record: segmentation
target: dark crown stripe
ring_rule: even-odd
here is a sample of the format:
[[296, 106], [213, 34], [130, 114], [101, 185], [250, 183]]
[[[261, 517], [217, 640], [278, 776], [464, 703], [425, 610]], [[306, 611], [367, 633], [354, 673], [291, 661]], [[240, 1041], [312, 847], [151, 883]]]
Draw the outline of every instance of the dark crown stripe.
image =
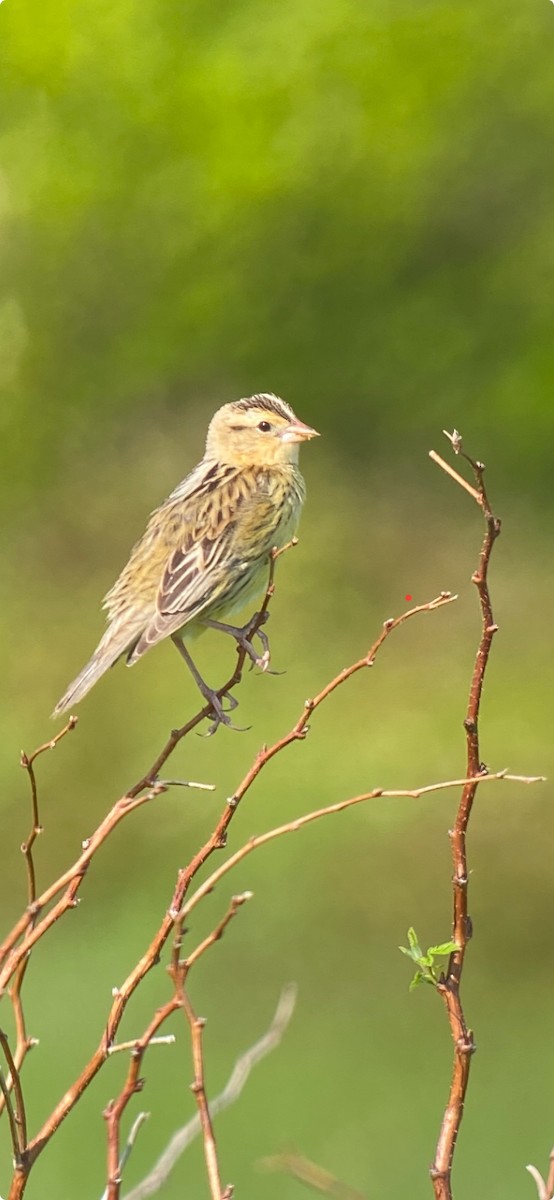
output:
[[233, 410], [245, 412], [254, 408], [259, 409], [273, 413], [286, 420], [291, 420], [294, 416], [293, 411], [288, 404], [279, 397], [273, 394], [260, 393], [250, 397], [241, 399], [233, 404]]

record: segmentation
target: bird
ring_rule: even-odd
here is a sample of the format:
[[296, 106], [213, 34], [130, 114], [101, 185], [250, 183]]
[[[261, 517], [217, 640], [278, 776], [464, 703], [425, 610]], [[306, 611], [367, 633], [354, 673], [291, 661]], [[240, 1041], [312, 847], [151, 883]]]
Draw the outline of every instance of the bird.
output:
[[55, 718], [84, 698], [108, 668], [124, 656], [130, 667], [155, 645], [169, 636], [183, 657], [214, 717], [208, 733], [213, 733], [221, 724], [231, 726], [230, 712], [237, 706], [236, 698], [227, 692], [228, 709], [224, 709], [222, 697], [203, 680], [185, 643], [209, 627], [232, 635], [254, 664], [268, 669], [269, 647], [266, 636], [257, 630], [265, 653], [260, 657], [248, 636], [249, 626], [238, 627], [228, 623], [233, 614], [256, 600], [265, 590], [272, 551], [283, 548], [295, 534], [305, 497], [305, 484], [298, 466], [299, 445], [319, 435], [317, 431], [297, 418], [291, 406], [274, 393], [260, 393], [222, 405], [209, 423], [204, 457], [151, 515], [144, 534], [133, 548], [128, 561], [102, 603], [107, 612], [108, 627], [89, 661], [67, 689], [51, 714]]

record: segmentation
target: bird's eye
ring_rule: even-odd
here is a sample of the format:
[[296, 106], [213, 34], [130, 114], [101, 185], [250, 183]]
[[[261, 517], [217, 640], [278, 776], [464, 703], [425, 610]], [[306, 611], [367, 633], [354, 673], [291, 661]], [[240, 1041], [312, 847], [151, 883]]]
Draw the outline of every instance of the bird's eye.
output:
[[263, 420], [258, 424], [258, 428], [261, 432], [266, 433], [271, 430], [271, 424], [267, 420]]

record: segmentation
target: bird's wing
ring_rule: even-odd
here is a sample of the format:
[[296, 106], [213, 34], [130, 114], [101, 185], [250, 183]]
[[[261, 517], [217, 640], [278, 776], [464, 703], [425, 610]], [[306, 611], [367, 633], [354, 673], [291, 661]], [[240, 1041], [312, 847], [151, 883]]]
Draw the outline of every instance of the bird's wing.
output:
[[[238, 472], [207, 493], [193, 506], [179, 546], [172, 553], [164, 569], [156, 600], [156, 611], [129, 658], [129, 663], [133, 663], [155, 644], [197, 618], [213, 604], [225, 606], [225, 596], [233, 596], [241, 582], [251, 571], [253, 561], [264, 554], [266, 538], [237, 537], [237, 526], [250, 524], [249, 516], [255, 496], [255, 525], [267, 528], [267, 517], [272, 504], [271, 499], [258, 493], [256, 476], [248, 473]], [[268, 544], [268, 553], [271, 546], [271, 535]]]

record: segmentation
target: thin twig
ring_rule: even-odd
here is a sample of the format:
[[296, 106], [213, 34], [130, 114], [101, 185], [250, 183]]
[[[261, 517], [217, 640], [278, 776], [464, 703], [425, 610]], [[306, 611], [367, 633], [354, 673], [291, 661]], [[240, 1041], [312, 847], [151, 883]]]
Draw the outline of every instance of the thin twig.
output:
[[454, 1065], [448, 1100], [443, 1117], [431, 1174], [435, 1200], [452, 1200], [452, 1163], [463, 1114], [471, 1061], [475, 1048], [472, 1031], [467, 1026], [460, 993], [463, 968], [467, 946], [472, 930], [468, 909], [468, 867], [466, 842], [468, 825], [477, 789], [483, 778], [478, 729], [482, 690], [493, 638], [497, 630], [493, 615], [488, 584], [488, 571], [492, 550], [501, 528], [500, 521], [492, 513], [483, 479], [484, 466], [463, 452], [461, 436], [456, 431], [447, 435], [456, 454], [460, 454], [470, 464], [477, 486], [473, 488], [434, 452], [430, 456], [474, 498], [483, 512], [486, 528], [477, 568], [472, 577], [478, 591], [482, 622], [482, 630], [471, 681], [465, 722], [466, 742], [467, 779], [464, 784], [451, 838], [453, 866], [453, 912], [452, 939], [457, 948], [450, 956], [446, 974], [436, 987], [445, 1002], [454, 1048]]
[[186, 988], [186, 982], [191, 968], [206, 951], [220, 940], [228, 926], [240, 909], [253, 895], [250, 891], [233, 897], [226, 913], [214, 929], [185, 960], [179, 962], [179, 948], [182, 938], [182, 921], [176, 921], [177, 935], [174, 953], [174, 960], [171, 972], [177, 986], [183, 986], [183, 1006], [190, 1029], [194, 1076], [194, 1080], [191, 1088], [196, 1100], [202, 1133], [207, 1174], [212, 1200], [224, 1200], [224, 1195], [229, 1192], [229, 1186], [223, 1193], [213, 1122], [207, 1097], [203, 1048], [203, 1032], [206, 1021], [196, 1014]]
[[[27, 891], [28, 909], [31, 913], [30, 924], [34, 922], [32, 911], [36, 898], [36, 874], [33, 856], [33, 848], [35, 841], [42, 831], [39, 808], [38, 789], [34, 766], [36, 759], [47, 751], [54, 749], [65, 736], [74, 729], [77, 723], [77, 718], [72, 717], [56, 736], [40, 746], [29, 756], [22, 750], [20, 757], [20, 765], [28, 773], [31, 795], [31, 812], [32, 820], [30, 832], [20, 848], [25, 859], [27, 879]], [[36, 1044], [36, 1040], [27, 1036], [22, 994], [23, 984], [29, 961], [28, 954], [20, 962], [15, 972], [8, 992], [13, 1011], [16, 1033], [16, 1045], [12, 1060], [14, 1065], [15, 1074], [11, 1070], [5, 1081], [9, 1091], [13, 1088], [15, 1078], [19, 1079], [19, 1073], [28, 1052]], [[4, 1109], [6, 1101], [3, 1091], [0, 1097], [0, 1117]]]
[[145, 1052], [154, 1040], [158, 1030], [173, 1012], [182, 1006], [182, 996], [176, 992], [167, 1003], [158, 1009], [141, 1038], [137, 1039], [133, 1046], [126, 1080], [119, 1097], [108, 1104], [103, 1114], [106, 1121], [108, 1146], [106, 1200], [119, 1200], [122, 1166], [125, 1160], [120, 1151], [120, 1124], [122, 1115], [132, 1096], [142, 1091], [143, 1081], [140, 1077], [140, 1071]]
[[14, 1094], [15, 1102], [14, 1111], [19, 1133], [20, 1151], [20, 1157], [22, 1157], [26, 1148], [27, 1138], [27, 1126], [25, 1106], [19, 1071], [10, 1047], [6, 1033], [0, 1029], [0, 1043], [8, 1066], [10, 1077], [10, 1084]]
[[436, 463], [453, 479], [465, 490], [469, 493], [476, 502], [480, 504], [480, 499], [478, 491], [466, 480], [449, 464], [433, 450], [429, 452], [429, 457]]
[[233, 896], [228, 910], [217, 926], [187, 957], [182, 964], [188, 974], [191, 968], [204, 953], [213, 945], [220, 940], [228, 925], [236, 915], [241, 906], [253, 897], [253, 892], [247, 891], [239, 895]]
[[[252, 1046], [239, 1057], [224, 1089], [210, 1104], [212, 1119], [222, 1111], [236, 1102], [241, 1094], [253, 1068], [279, 1045], [293, 1015], [297, 996], [297, 985], [289, 984], [282, 991], [272, 1023], [266, 1033]], [[134, 1188], [123, 1196], [123, 1200], [145, 1200], [159, 1191], [167, 1180], [177, 1161], [188, 1147], [201, 1133], [200, 1117], [197, 1113], [187, 1124], [175, 1133], [150, 1173]]]
[[[315, 821], [337, 814], [357, 805], [376, 799], [405, 798], [419, 799], [421, 796], [456, 787], [467, 786], [476, 780], [472, 779], [459, 779], [427, 785], [414, 789], [389, 789], [377, 788], [310, 812], [257, 836], [253, 836], [218, 868], [214, 870], [193, 894], [183, 905], [176, 917], [177, 921], [185, 921], [205, 896], [212, 892], [217, 884], [240, 862], [260, 847], [288, 834], [297, 832]], [[502, 781], [529, 784], [544, 782], [546, 777], [511, 775], [503, 770], [495, 773], [484, 773], [478, 778], [481, 783]]]
[[[133, 1039], [126, 1042], [116, 1043], [109, 1048], [109, 1055], [112, 1056], [118, 1053], [130, 1051], [134, 1052], [137, 1045], [137, 1039]], [[148, 1046], [161, 1045], [174, 1045], [176, 1040], [175, 1035], [164, 1035], [151, 1038]]]
[[[125, 1166], [129, 1159], [133, 1149], [139, 1132], [141, 1127], [149, 1119], [149, 1113], [143, 1111], [138, 1114], [130, 1130], [119, 1164], [119, 1173], [121, 1177]], [[102, 1195], [101, 1200], [108, 1200], [108, 1192], [106, 1188]], [[165, 1039], [152, 1039], [151, 1045], [162, 1040]]]
[[184, 1008], [190, 1029], [194, 1072], [194, 1081], [191, 1087], [196, 1100], [201, 1125], [207, 1174], [212, 1200], [222, 1200], [223, 1194], [216, 1143], [212, 1120], [206, 1092], [203, 1046], [203, 1032], [205, 1025], [205, 1018], [198, 1017], [185, 990], [184, 995]]
[[[12, 982], [8, 990], [8, 995], [12, 1005], [16, 1034], [16, 1045], [13, 1059], [17, 1073], [21, 1071], [22, 1066], [28, 1052], [38, 1043], [38, 1039], [28, 1036], [22, 996], [22, 986], [30, 959], [28, 955], [19, 965], [16, 971]], [[6, 1082], [9, 1090], [13, 1088], [14, 1077], [11, 1071], [7, 1077]], [[0, 1117], [6, 1104], [3, 1093], [0, 1097]]]
[[22, 1143], [17, 1118], [12, 1103], [10, 1092], [3, 1072], [0, 1068], [0, 1090], [2, 1094], [8, 1116], [13, 1153], [14, 1162], [17, 1167], [21, 1165], [25, 1147]]
[[174, 1036], [166, 1038], [155, 1036], [157, 1031], [173, 1012], [184, 1008], [190, 1025], [193, 1047], [195, 1078], [192, 1088], [196, 1095], [203, 1126], [208, 1172], [214, 1200], [223, 1200], [218, 1171], [215, 1143], [206, 1094], [203, 1069], [201, 1036], [204, 1022], [195, 1016], [185, 989], [185, 983], [192, 965], [213, 945], [222, 937], [227, 926], [252, 893], [244, 893], [233, 898], [228, 911], [209, 936], [205, 938], [187, 959], [181, 961], [179, 954], [182, 938], [182, 928], [177, 922], [171, 963], [169, 971], [174, 987], [174, 993], [170, 1000], [159, 1009], [142, 1037], [110, 1048], [110, 1054], [128, 1047], [131, 1051], [131, 1059], [125, 1082], [119, 1096], [108, 1105], [104, 1114], [107, 1124], [108, 1146], [108, 1186], [106, 1190], [106, 1200], [119, 1200], [123, 1157], [120, 1153], [121, 1121], [126, 1108], [133, 1096], [143, 1088], [144, 1081], [139, 1074], [146, 1049], [155, 1044], [175, 1041]]
[[40, 820], [37, 783], [34, 768], [35, 760], [47, 751], [54, 749], [57, 745], [67, 734], [75, 729], [78, 721], [77, 717], [71, 716], [62, 730], [51, 739], [41, 745], [29, 756], [22, 750], [20, 760], [21, 767], [27, 771], [31, 788], [32, 822], [30, 833], [21, 846], [21, 850], [26, 860], [28, 883], [28, 905], [33, 905], [36, 898], [36, 878], [32, 850], [35, 841], [42, 831], [42, 826]]

